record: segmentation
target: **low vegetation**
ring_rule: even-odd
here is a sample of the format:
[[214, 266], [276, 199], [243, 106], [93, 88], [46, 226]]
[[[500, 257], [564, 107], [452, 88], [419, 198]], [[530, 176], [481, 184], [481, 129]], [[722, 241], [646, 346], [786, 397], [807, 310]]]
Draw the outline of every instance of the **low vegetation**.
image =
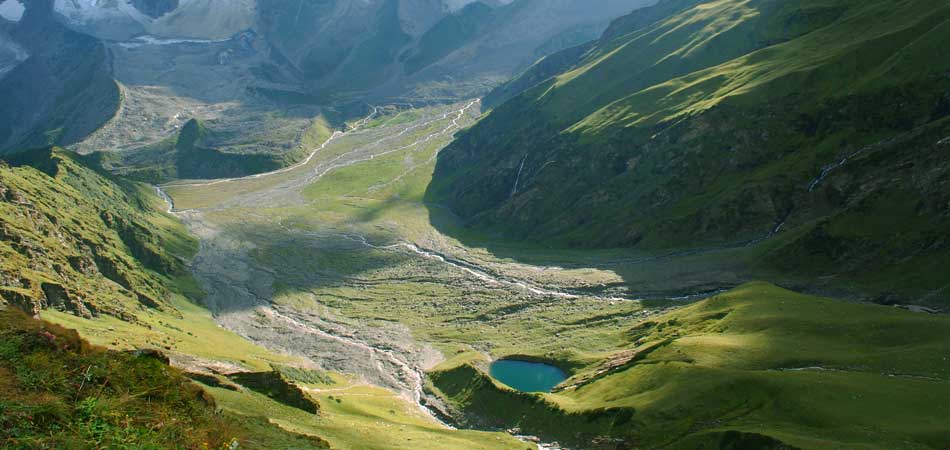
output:
[[447, 205], [471, 227], [506, 238], [565, 248], [633, 248], [653, 252], [751, 246], [770, 240], [782, 241], [748, 267], [759, 276], [781, 272], [804, 284], [816, 282], [884, 303], [909, 302], [947, 308], [946, 278], [937, 274], [949, 258], [946, 184], [950, 176], [945, 155], [950, 131], [950, 64], [932, 58], [949, 38], [950, 8], [924, 0], [910, 1], [896, 9], [890, 1], [667, 0], [617, 20], [596, 44], [552, 55], [489, 97], [495, 109], [442, 152], [426, 201]]
[[93, 160], [58, 148], [47, 148], [15, 154], [0, 164], [0, 281], [0, 299], [34, 313], [49, 307], [86, 317], [108, 315], [135, 322], [137, 315], [146, 310], [172, 310], [171, 297], [178, 295], [198, 295], [185, 269], [185, 261], [193, 256], [198, 243], [177, 220], [160, 212], [161, 201], [148, 186], [117, 178], [102, 171]]
[[320, 404], [313, 400], [301, 389], [297, 386], [280, 371], [274, 370], [267, 372], [249, 372], [232, 374], [229, 378], [241, 385], [264, 395], [282, 404], [296, 408], [312, 414], [318, 414], [320, 410]]
[[[345, 336], [357, 339], [405, 326], [414, 338], [440, 349], [445, 359], [430, 371], [426, 391], [445, 401], [446, 410], [464, 427], [501, 431], [513, 428], [576, 448], [845, 449], [942, 448], [950, 430], [938, 420], [948, 397], [948, 342], [939, 331], [947, 325], [942, 316], [799, 294], [764, 283], [748, 284], [692, 305], [688, 299], [643, 301], [534, 295], [517, 288], [479, 278], [435, 258], [424, 258], [394, 243], [409, 242], [437, 249], [491, 275], [531, 280], [546, 286], [583, 286], [617, 279], [589, 267], [601, 264], [633, 274], [646, 287], [671, 276], [667, 266], [683, 263], [684, 283], [697, 277], [693, 269], [725, 256], [721, 254], [647, 263], [626, 262], [654, 259], [637, 253], [548, 250], [525, 244], [503, 242], [459, 228], [444, 236], [431, 226], [446, 213], [424, 200], [439, 145], [433, 143], [336, 168], [310, 184], [300, 185], [305, 205], [279, 197], [264, 207], [233, 202], [247, 192], [266, 195], [273, 185], [293, 185], [294, 173], [281, 173], [270, 181], [257, 179], [204, 187], [180, 187], [174, 195], [206, 209], [205, 220], [256, 246], [247, 262], [274, 270], [273, 304], [285, 311], [311, 311], [347, 327]], [[296, 381], [321, 404], [320, 419], [312, 423], [301, 409], [270, 404], [265, 394], [242, 395], [222, 387], [212, 392], [234, 411], [262, 410], [289, 429], [317, 434], [339, 447], [408, 448], [439, 428], [401, 426], [415, 407], [382, 390], [336, 378], [335, 383]], [[496, 382], [487, 373], [490, 360], [516, 355], [554, 363], [572, 374], [553, 394], [519, 394]], [[315, 165], [373, 144], [364, 134], [344, 137], [315, 158]], [[505, 250], [495, 254], [454, 240], [454, 235]], [[197, 194], [205, 191], [230, 201], [224, 210]], [[382, 132], [396, 121], [390, 117], [372, 120], [372, 130]], [[450, 434], [460, 448], [472, 444], [464, 434]], [[385, 349], [401, 350], [405, 342], [387, 338]], [[389, 443], [366, 439], [385, 428]], [[530, 261], [547, 269], [538, 271], [517, 261]], [[409, 143], [427, 131], [401, 137]], [[339, 342], [339, 355], [351, 351]], [[377, 151], [398, 147], [396, 140]], [[298, 334], [296, 345], [308, 338]], [[745, 250], [740, 257], [756, 257]], [[327, 331], [337, 330], [317, 321]]]
[[0, 311], [0, 426], [3, 430], [0, 446], [11, 449], [63, 448], [212, 449], [261, 448], [322, 448], [319, 440], [289, 434], [260, 419], [223, 414], [217, 410], [213, 398], [175, 369], [158, 352], [114, 352], [91, 346], [73, 331], [31, 318], [16, 310]]
[[950, 343], [943, 332], [950, 322], [946, 317], [902, 311], [893, 308], [849, 303], [798, 294], [764, 283], [752, 283], [673, 312], [640, 322], [632, 321], [622, 333], [626, 343], [609, 356], [578, 370], [552, 394], [537, 395], [518, 393], [491, 380], [477, 363], [439, 366], [432, 374], [433, 386], [475, 422], [515, 428], [573, 445], [595, 442], [594, 448], [689, 448], [922, 449], [943, 448], [950, 444], [950, 429], [942, 418], [950, 401]]
[[[0, 317], [0, 423], [17, 433], [5, 444], [14, 448], [63, 447], [242, 448], [426, 449], [430, 448], [531, 449], [536, 447], [500, 431], [509, 429], [575, 447], [597, 449], [853, 449], [878, 450], [942, 448], [950, 444], [950, 428], [944, 422], [950, 400], [950, 344], [946, 317], [795, 293], [766, 283], [750, 283], [691, 305], [690, 300], [635, 300], [633, 288], [653, 286], [671, 276], [662, 263], [632, 252], [565, 251], [497, 240], [498, 236], [465, 229], [439, 205], [427, 204], [426, 193], [439, 152], [451, 134], [439, 134], [455, 116], [448, 107], [386, 112], [323, 149], [307, 165], [272, 176], [204, 186], [184, 184], [169, 189], [180, 208], [204, 208], [183, 215], [209, 239], [191, 272], [217, 280], [219, 320], [256, 344], [219, 325], [209, 312], [190, 300], [203, 294], [182, 266], [195, 253], [195, 243], [148, 187], [102, 173], [92, 160], [54, 149], [31, 153], [0, 168], [4, 228], [11, 258], [39, 281], [64, 280], [66, 293], [98, 288], [80, 296], [90, 313], [42, 303], [47, 290], [4, 289], [39, 299], [2, 298], [49, 321], [76, 329], [91, 342], [123, 352], [98, 350], [63, 328], [7, 311]], [[428, 399], [466, 427], [492, 431], [448, 430], [403, 394], [366, 383], [375, 375], [314, 369], [314, 364], [347, 368], [354, 358], [392, 379], [409, 376], [392, 359], [418, 371], [435, 364], [424, 383]], [[486, 375], [490, 360], [513, 356], [553, 363], [571, 375], [549, 395], [515, 392]], [[126, 261], [129, 279], [142, 280], [160, 302], [150, 307], [107, 275], [96, 258], [82, 278], [64, 269], [77, 242]], [[797, 231], [741, 253], [740, 257], [796, 264], [773, 249], [796, 242]], [[643, 282], [616, 298], [606, 289], [624, 282], [618, 273]], [[853, 228], [846, 220], [825, 226], [830, 233], [850, 233]], [[148, 247], [168, 266], [151, 266], [139, 247]], [[865, 219], [879, 237], [894, 223]], [[141, 234], [123, 235], [123, 223], [135, 223]], [[188, 371], [187, 377], [167, 365], [161, 354]], [[467, 246], [459, 238], [492, 245], [487, 249]], [[692, 262], [680, 268], [695, 283]], [[708, 281], [728, 286], [738, 277]], [[460, 115], [460, 124], [470, 123], [475, 115]], [[434, 222], [455, 233], [441, 235]], [[938, 279], [933, 269], [920, 276]], [[935, 232], [923, 223], [921, 235]], [[278, 313], [294, 322], [277, 322]]]

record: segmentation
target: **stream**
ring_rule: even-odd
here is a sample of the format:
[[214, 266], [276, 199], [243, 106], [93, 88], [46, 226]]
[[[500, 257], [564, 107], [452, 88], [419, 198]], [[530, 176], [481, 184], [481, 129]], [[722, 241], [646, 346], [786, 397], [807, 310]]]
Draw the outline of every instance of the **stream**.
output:
[[[474, 100], [431, 116], [425, 116], [409, 124], [388, 126], [388, 122], [374, 128], [363, 128], [380, 113], [378, 107], [346, 131], [336, 131], [301, 162], [283, 169], [249, 176], [179, 184], [173, 186], [198, 188], [282, 175], [276, 184], [227, 199], [220, 205], [199, 209], [178, 210], [173, 199], [160, 185], [154, 188], [166, 204], [168, 212], [179, 217], [200, 241], [199, 251], [191, 266], [193, 274], [208, 294], [206, 302], [221, 326], [263, 346], [308, 358], [327, 370], [358, 374], [368, 383], [392, 390], [417, 406], [423, 414], [445, 427], [452, 428], [441, 412], [433, 408], [423, 389], [426, 367], [431, 367], [444, 357], [427, 344], [415, 341], [409, 329], [400, 324], [371, 326], [358, 318], [335, 317], [332, 311], [305, 311], [272, 303], [277, 275], [274, 268], [265, 267], [250, 253], [258, 246], [256, 238], [229, 233], [225, 226], [210, 218], [208, 213], [239, 207], [245, 217], [264, 221], [282, 230], [274, 238], [293, 243], [302, 236], [304, 242], [349, 242], [371, 249], [408, 255], [435, 262], [472, 280], [477, 284], [492, 285], [501, 290], [536, 296], [570, 299], [589, 298], [613, 301], [632, 301], [627, 298], [595, 295], [541, 284], [503, 274], [494, 269], [406, 241], [377, 246], [362, 234], [353, 232], [313, 231], [287, 227], [279, 217], [246, 211], [255, 208], [273, 208], [299, 201], [295, 195], [330, 172], [401, 151], [450, 138], [480, 102]], [[321, 151], [351, 137], [357, 142], [370, 141], [323, 161], [315, 161]], [[414, 131], [429, 128], [434, 130], [403, 144], [398, 141]], [[516, 436], [541, 449], [559, 448], [525, 436]]]

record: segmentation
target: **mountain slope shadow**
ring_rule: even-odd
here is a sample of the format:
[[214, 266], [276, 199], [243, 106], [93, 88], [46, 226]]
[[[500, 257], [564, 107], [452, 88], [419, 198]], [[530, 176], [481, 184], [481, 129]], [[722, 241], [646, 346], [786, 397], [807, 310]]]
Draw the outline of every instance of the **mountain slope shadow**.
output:
[[[890, 304], [914, 303], [940, 309], [950, 306], [950, 293], [943, 271], [950, 258], [946, 186], [950, 171], [944, 154], [950, 133], [950, 66], [926, 63], [947, 36], [950, 8], [933, 9], [919, 1], [872, 35], [848, 32], [859, 24], [875, 24], [891, 10], [885, 2], [714, 2], [666, 2], [616, 21], [600, 41], [552, 74], [548, 64], [527, 71], [525, 80], [544, 74], [544, 80], [495, 108], [441, 153], [425, 201], [457, 213], [459, 220], [433, 210], [432, 224], [447, 234], [505, 257], [520, 259], [557, 248], [585, 250], [604, 267], [612, 267], [637, 291], [658, 284], [703, 285], [706, 279], [722, 285], [762, 277], [792, 287]], [[726, 270], [733, 279], [715, 280]]]
[[27, 3], [27, 8], [20, 22], [10, 25], [12, 39], [25, 47], [29, 57], [0, 79], [0, 154], [51, 145], [69, 145], [79, 141], [106, 123], [116, 113], [120, 100], [119, 90], [111, 76], [112, 58], [105, 46], [93, 37], [69, 30], [54, 19], [51, 0], [39, 0]]

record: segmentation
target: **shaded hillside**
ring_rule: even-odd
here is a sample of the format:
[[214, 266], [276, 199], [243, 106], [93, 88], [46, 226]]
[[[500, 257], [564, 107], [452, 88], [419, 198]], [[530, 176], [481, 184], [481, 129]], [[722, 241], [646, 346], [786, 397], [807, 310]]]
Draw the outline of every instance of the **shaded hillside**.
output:
[[[87, 317], [105, 314], [135, 322], [138, 310], [149, 309], [174, 310], [167, 300], [173, 289], [176, 293], [193, 285], [186, 271], [184, 261], [196, 251], [197, 243], [174, 218], [157, 211], [165, 206], [149, 187], [115, 178], [98, 169], [87, 159], [57, 148], [19, 153], [5, 163], [0, 161], [0, 283], [0, 300], [34, 313], [46, 308], [52, 308]], [[178, 281], [180, 286], [173, 286], [172, 280]]]
[[[596, 37], [613, 18], [654, 0], [602, 0], [594, 7], [581, 0], [452, 1], [438, 0], [295, 1], [271, 0], [218, 0], [106, 2], [44, 0], [31, 3], [31, 16], [43, 20], [25, 20], [15, 28], [34, 30], [22, 40], [42, 48], [27, 62], [0, 82], [0, 93], [9, 92], [16, 100], [0, 108], [0, 119], [7, 118], [8, 131], [0, 124], [0, 151], [56, 144], [84, 153], [97, 151], [122, 153], [118, 167], [146, 180], [229, 177], [263, 172], [298, 162], [307, 149], [300, 149], [300, 132], [308, 128], [308, 120], [322, 114], [346, 120], [368, 114], [368, 104], [422, 104], [476, 97], [549, 52]], [[205, 121], [218, 132], [232, 134], [188, 152], [189, 162], [179, 164], [173, 155], [178, 131], [192, 118]], [[0, 36], [0, 72], [14, 65], [16, 55]], [[130, 155], [130, 150], [142, 151], [148, 155]]]
[[53, 19], [52, 0], [30, 1], [22, 19], [10, 30], [11, 37], [29, 53], [29, 57], [0, 80], [0, 129], [0, 154], [26, 148], [33, 148], [46, 145], [70, 145], [82, 139], [103, 125], [114, 115], [120, 100], [119, 90], [111, 76], [111, 58], [105, 46], [94, 38], [70, 30]]
[[924, 449], [943, 448], [950, 440], [950, 427], [941, 419], [950, 401], [950, 363], [941, 357], [948, 349], [946, 316], [913, 313], [886, 307], [854, 304], [797, 294], [765, 283], [752, 283], [685, 308], [640, 322], [630, 322], [618, 334], [621, 348], [578, 370], [552, 394], [535, 395], [516, 392], [492, 380], [474, 363], [450, 364], [437, 367], [430, 375], [434, 386], [470, 423], [502, 427], [515, 427], [569, 445], [597, 449], [667, 448], [672, 449]]
[[349, 2], [288, 2], [261, 0], [258, 5], [261, 29], [280, 59], [285, 59], [300, 71], [306, 84], [315, 91], [354, 95], [368, 93], [373, 96], [414, 96], [424, 98], [435, 98], [454, 94], [471, 95], [523, 68], [545, 54], [589, 40], [602, 31], [610, 19], [650, 3], [650, 0], [605, 0], [592, 7], [589, 3], [576, 0], [517, 0], [508, 4], [480, 1], [472, 2], [458, 10], [447, 10], [443, 2], [428, 0], [375, 0], [356, 5]]
[[[259, 140], [244, 141], [244, 136], [238, 135], [243, 140], [236, 146], [228, 134], [211, 130], [205, 123], [192, 118], [174, 135], [155, 144], [116, 154], [104, 155], [106, 162], [111, 168], [125, 176], [147, 182], [158, 183], [176, 179], [203, 179], [237, 177], [280, 169], [302, 159], [332, 134], [330, 127], [322, 118], [318, 118], [310, 128], [304, 131], [302, 135], [288, 140], [301, 143], [289, 151], [286, 144], [278, 144], [264, 136]], [[276, 146], [283, 151], [270, 151]]]
[[404, 60], [407, 73], [413, 74], [447, 56], [453, 51], [466, 44], [483, 32], [485, 27], [492, 19], [496, 10], [482, 2], [475, 2], [468, 5], [458, 12], [450, 15], [441, 20], [424, 34], [420, 38], [416, 48], [401, 55]]
[[501, 105], [519, 94], [552, 77], [557, 75], [573, 66], [582, 56], [596, 46], [596, 41], [592, 41], [546, 56], [538, 61], [521, 74], [496, 87], [485, 96], [483, 100], [484, 107], [491, 109]]
[[309, 85], [345, 83], [348, 89], [364, 90], [392, 75], [392, 64], [399, 49], [410, 41], [410, 36], [401, 28], [400, 13], [397, 1], [376, 1], [361, 5], [349, 5], [344, 2], [285, 2], [273, 0], [261, 0], [260, 7], [261, 25], [265, 35], [276, 49], [298, 68]]
[[396, 85], [415, 95], [450, 95], [453, 91], [467, 95], [479, 95], [548, 54], [581, 44], [597, 37], [612, 19], [651, 4], [655, 0], [603, 0], [595, 3], [572, 0], [516, 0], [507, 4], [488, 8], [486, 2], [473, 3], [440, 21], [401, 54], [407, 61], [403, 68], [404, 78]]
[[3, 23], [3, 19], [0, 19], [0, 79], [29, 56], [25, 49], [14, 41], [7, 30], [9, 24]]
[[144, 14], [152, 18], [158, 18], [163, 16], [168, 13], [173, 11], [178, 8], [180, 4], [179, 0], [132, 0], [131, 5], [133, 6]]
[[950, 131], [950, 61], [932, 58], [950, 37], [950, 6], [912, 0], [897, 10], [887, 1], [721, 1], [669, 0], [616, 21], [589, 51], [549, 57], [560, 74], [535, 84], [551, 71], [542, 63], [488, 98], [502, 99], [534, 85], [502, 105], [441, 153], [429, 200], [446, 204], [476, 227], [501, 232], [511, 237], [577, 247], [687, 248], [744, 245], [772, 237], [776, 243], [764, 258], [771, 267], [811, 275], [845, 274], [851, 279], [916, 272], [914, 283], [893, 283], [893, 288], [926, 298], [945, 284], [940, 273], [950, 253], [945, 236], [950, 227], [947, 205], [950, 168], [944, 155]]

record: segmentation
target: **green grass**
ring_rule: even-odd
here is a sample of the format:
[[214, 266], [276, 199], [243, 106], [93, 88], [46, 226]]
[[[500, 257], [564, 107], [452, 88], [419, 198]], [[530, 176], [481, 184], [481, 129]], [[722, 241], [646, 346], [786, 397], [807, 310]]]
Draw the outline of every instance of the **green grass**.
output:
[[283, 444], [289, 448], [318, 447], [316, 441], [287, 433], [265, 422], [216, 412], [215, 402], [207, 393], [158, 358], [146, 355], [114, 352], [92, 347], [72, 331], [29, 318], [19, 311], [0, 311], [0, 423], [4, 430], [0, 445], [12, 449], [45, 448], [227, 449], [236, 444], [242, 448], [270, 448]]
[[[947, 340], [941, 335], [946, 319], [894, 309], [806, 296], [761, 283], [750, 284], [700, 303], [641, 322], [641, 315], [672, 303], [536, 297], [478, 281], [465, 274], [407, 253], [368, 248], [339, 237], [338, 233], [358, 234], [379, 245], [405, 241], [449, 251], [475, 241], [486, 246], [465, 247], [464, 257], [505, 274], [556, 285], [629, 281], [639, 287], [662, 290], [692, 283], [703, 286], [740, 281], [730, 264], [747, 264], [783, 243], [775, 240], [755, 251], [741, 249], [664, 259], [644, 264], [623, 262], [652, 256], [623, 250], [569, 251], [497, 239], [468, 229], [465, 242], [433, 229], [432, 220], [448, 220], [424, 203], [438, 145], [432, 144], [336, 169], [304, 189], [305, 204], [246, 205], [205, 212], [205, 218], [242, 241], [254, 243], [254, 262], [275, 272], [274, 303], [304, 311], [327, 311], [343, 320], [358, 318], [360, 326], [385, 329], [395, 322], [410, 329], [413, 339], [434, 345], [447, 359], [432, 369], [429, 390], [442, 396], [461, 412], [466, 426], [496, 429], [515, 426], [564, 443], [602, 448], [779, 448], [785, 444], [805, 449], [846, 448], [939, 448], [950, 435], [940, 420], [948, 395]], [[450, 438], [454, 448], [475, 448], [506, 436], [444, 432], [418, 416], [414, 406], [388, 392], [330, 373], [331, 382], [307, 385], [322, 407], [318, 418], [254, 394], [243, 395], [224, 389], [211, 390], [224, 408], [235, 413], [267, 417], [285, 429], [320, 436], [339, 448], [411, 448]], [[540, 396], [512, 392], [486, 375], [490, 359], [520, 354], [553, 362], [567, 370], [578, 387]], [[181, 191], [198, 200], [201, 190], [245, 192], [268, 188], [242, 181], [228, 186], [182, 187]], [[341, 140], [321, 161], [367, 143], [358, 135], [355, 141]], [[518, 263], [566, 266], [542, 271]], [[820, 365], [828, 370], [784, 371]], [[710, 264], [722, 270], [710, 274]]]
[[197, 358], [197, 365], [204, 363], [224, 363], [248, 370], [268, 370], [273, 363], [286, 364], [298, 362], [296, 358], [275, 354], [219, 326], [209, 311], [178, 296], [173, 304], [176, 312], [172, 314], [156, 312], [138, 316], [136, 322], [132, 323], [105, 316], [90, 320], [60, 311], [50, 310], [41, 313], [44, 320], [77, 330], [93, 344], [115, 349], [129, 350], [143, 348], [158, 349], [169, 354], [174, 358], [183, 357], [182, 362], [187, 363], [193, 358]]
[[311, 388], [310, 393], [321, 406], [320, 415], [311, 415], [301, 410], [271, 401], [261, 394], [251, 393], [238, 393], [225, 389], [209, 388], [224, 410], [240, 415], [257, 416], [262, 414], [271, 417], [271, 421], [282, 428], [296, 433], [317, 436], [328, 441], [334, 449], [427, 449], [456, 448], [487, 449], [517, 449], [530, 447], [509, 436], [502, 434], [471, 431], [454, 431], [445, 428], [426, 417], [414, 406], [389, 391], [381, 388], [350, 382], [328, 388], [322, 385]]
[[[823, 287], [849, 291], [863, 298], [947, 307], [946, 282], [936, 272], [949, 253], [939, 242], [950, 226], [937, 205], [946, 200], [942, 187], [950, 171], [936, 144], [950, 134], [947, 61], [930, 62], [950, 35], [950, 8], [911, 0], [896, 12], [888, 1], [810, 0], [791, 2], [768, 0], [667, 1], [617, 20], [606, 35], [584, 52], [573, 50], [550, 58], [561, 72], [552, 76], [550, 65], [540, 64], [495, 94], [509, 97], [508, 89], [533, 86], [493, 110], [442, 152], [425, 201], [449, 206], [470, 227], [497, 238], [565, 248], [629, 248], [656, 253], [675, 250], [737, 246], [766, 237], [779, 224], [790, 239], [742, 271], [756, 276], [777, 274], [803, 285], [824, 278]], [[858, 153], [812, 190], [807, 189], [824, 167]], [[446, 227], [440, 231], [471, 243], [465, 233]]]
[[[182, 210], [197, 208], [205, 208], [245, 194], [262, 191], [298, 177], [305, 172], [323, 169], [337, 162], [347, 154], [362, 146], [368, 146], [374, 143], [371, 134], [350, 135], [345, 144], [334, 141], [324, 146], [330, 134], [322, 134], [320, 140], [315, 140], [310, 146], [310, 151], [320, 148], [313, 156], [308, 164], [282, 173], [269, 175], [264, 177], [237, 180], [232, 182], [200, 186], [191, 186], [187, 184], [173, 182], [165, 186], [165, 190], [174, 198], [177, 209]], [[368, 122], [361, 130], [371, 130], [384, 126], [397, 126], [423, 119], [419, 112], [401, 111], [394, 114], [385, 114]], [[436, 131], [436, 125], [413, 130], [398, 141], [392, 141], [391, 145], [395, 146], [407, 144]]]
[[[613, 357], [579, 370], [564, 384], [569, 388], [533, 399], [486, 380], [484, 373], [465, 362], [455, 367], [440, 366], [433, 375], [435, 386], [470, 412], [554, 438], [579, 442], [598, 436], [612, 436], [637, 447], [705, 448], [730, 430], [767, 436], [795, 447], [805, 449], [862, 448], [867, 449], [940, 448], [950, 442], [950, 427], [942, 420], [950, 398], [950, 363], [945, 356], [950, 345], [943, 332], [949, 320], [945, 317], [906, 312], [886, 307], [854, 304], [793, 293], [765, 283], [752, 283], [674, 312], [638, 323], [632, 321], [622, 334], [629, 344]], [[603, 417], [602, 411], [631, 411], [626, 420], [618, 413]], [[522, 417], [529, 408], [542, 414]]]
[[[274, 423], [285, 429], [326, 439], [335, 448], [445, 448], [521, 448], [523, 444], [505, 434], [447, 430], [421, 413], [414, 404], [386, 389], [368, 386], [341, 374], [316, 372], [299, 368], [296, 359], [274, 355], [216, 326], [208, 311], [179, 305], [180, 318], [161, 315], [146, 316], [142, 327], [106, 318], [91, 321], [56, 312], [44, 312], [44, 317], [75, 327], [98, 342], [119, 348], [170, 347], [171, 355], [191, 355], [205, 361], [220, 361], [255, 371], [266, 371], [275, 366], [284, 376], [307, 388], [321, 406], [317, 416], [285, 405], [253, 391], [238, 392], [208, 387], [225, 411]], [[426, 212], [419, 202], [432, 169], [432, 156], [445, 141], [428, 144], [331, 172], [306, 191], [309, 198], [323, 207], [275, 207], [264, 215], [252, 208], [234, 208], [207, 213], [216, 223], [250, 224], [262, 217], [286, 217], [288, 226], [305, 227], [312, 220], [334, 217], [342, 227], [362, 209], [345, 205], [389, 201], [399, 208], [409, 208], [414, 215]], [[310, 270], [348, 274], [374, 264], [377, 254], [365, 259], [353, 252], [315, 251], [289, 242], [286, 248], [273, 243], [258, 250], [257, 259], [273, 266], [287, 264], [279, 283], [285, 287], [273, 300], [278, 304], [302, 307], [319, 306], [309, 296], [300, 296], [295, 275]], [[344, 145], [330, 145], [315, 156], [312, 164], [294, 171], [261, 178], [207, 186], [168, 186], [178, 208], [201, 206], [268, 188], [313, 170], [313, 166], [333, 159], [374, 141], [367, 136], [356, 134]], [[370, 294], [381, 301], [368, 306], [373, 312], [352, 303], [345, 308], [346, 315], [365, 315], [383, 323], [394, 315], [385, 311], [383, 297], [393, 294], [402, 299], [399, 308], [408, 312], [420, 297], [420, 288], [393, 281]], [[402, 126], [434, 112], [395, 112], [369, 123], [367, 129]], [[403, 146], [444, 128], [444, 121], [409, 132], [389, 145]], [[336, 305], [334, 301], [358, 294], [351, 288], [320, 289], [317, 302]], [[367, 228], [389, 221], [399, 211], [388, 211], [381, 216], [366, 215], [361, 219]], [[475, 343], [485, 335], [472, 324], [465, 326], [465, 341]], [[406, 171], [404, 179], [370, 192], [369, 187], [399, 176]], [[442, 338], [455, 351], [470, 348], [450, 337]], [[421, 325], [435, 310], [411, 317], [413, 325]], [[412, 219], [411, 224], [427, 224], [426, 216]], [[433, 296], [446, 291], [433, 284]], [[585, 304], [585, 310], [596, 310], [594, 304]], [[532, 334], [540, 340], [542, 330]], [[500, 308], [506, 303], [493, 299]], [[447, 331], [449, 337], [458, 331]]]
[[0, 207], [0, 221], [3, 225], [4, 238], [0, 245], [3, 261], [0, 266], [4, 279], [3, 299], [28, 310], [53, 307], [86, 316], [106, 314], [131, 320], [142, 309], [169, 310], [169, 297], [184, 293], [171, 280], [186, 276], [183, 260], [193, 257], [197, 244], [180, 223], [154, 209], [160, 201], [148, 187], [107, 175], [88, 160], [60, 149], [47, 149], [22, 153], [9, 160], [12, 165], [0, 165], [0, 183], [4, 192]]
[[[347, 316], [386, 321], [394, 318], [411, 327], [417, 337], [445, 348], [448, 352], [466, 351], [470, 345], [488, 344], [493, 354], [531, 353], [540, 355], [557, 354], [572, 360], [585, 360], [591, 353], [570, 350], [584, 348], [594, 352], [615, 345], [612, 328], [617, 318], [639, 313], [643, 307], [637, 302], [620, 302], [608, 305], [594, 299], [553, 300], [541, 303], [532, 298], [514, 298], [509, 294], [493, 290], [454, 287], [452, 281], [459, 275], [449, 275], [448, 279], [426, 279], [432, 271], [438, 271], [437, 265], [419, 265], [415, 257], [394, 255], [387, 252], [342, 247], [337, 249], [291, 241], [283, 245], [271, 245], [259, 253], [258, 260], [267, 267], [282, 267], [284, 289], [279, 289], [275, 302], [306, 309], [319, 305], [337, 308]], [[265, 215], [282, 217], [285, 225], [301, 230], [325, 228], [363, 232], [375, 242], [386, 243], [403, 240], [422, 242], [438, 236], [429, 223], [429, 211], [423, 203], [425, 188], [432, 174], [435, 154], [443, 144], [433, 143], [332, 171], [303, 191], [313, 206], [276, 209]], [[375, 279], [372, 291], [331, 283], [313, 288], [305, 277], [315, 272], [340, 277], [357, 276], [363, 279]], [[247, 215], [243, 209], [219, 216], [222, 221], [233, 222]], [[574, 270], [573, 275], [594, 280], [604, 276], [593, 270]], [[402, 277], [419, 277], [412, 285], [401, 282]], [[602, 328], [590, 328], [590, 320], [597, 320]], [[556, 332], [562, 337], [556, 341], [548, 339]], [[316, 298], [311, 300], [300, 291], [312, 293]], [[396, 279], [388, 279], [391, 273], [400, 273]], [[470, 310], [473, 303], [478, 305], [476, 311]], [[448, 297], [453, 301], [436, 301]], [[433, 130], [422, 130], [421, 136]]]
[[[605, 302], [591, 298], [539, 300], [488, 286], [470, 286], [463, 273], [445, 272], [439, 264], [421, 262], [414, 256], [361, 248], [332, 240], [314, 242], [288, 236], [284, 230], [272, 229], [268, 222], [275, 217], [292, 230], [351, 232], [364, 235], [377, 244], [406, 241], [424, 244], [446, 240], [445, 246], [460, 245], [434, 230], [430, 222], [433, 212], [423, 203], [425, 190], [431, 178], [436, 153], [445, 142], [434, 142], [331, 171], [303, 191], [308, 203], [302, 206], [238, 207], [206, 212], [208, 218], [236, 233], [247, 233], [244, 238], [261, 243], [254, 257], [263, 266], [273, 268], [279, 274], [274, 302], [304, 310], [328, 307], [347, 316], [381, 323], [396, 320], [411, 327], [415, 337], [441, 348], [448, 356], [471, 351], [474, 346], [498, 356], [521, 354], [557, 358], [569, 367], [582, 366], [620, 344], [616, 331], [627, 318], [645, 312], [640, 302]], [[220, 185], [169, 189], [179, 207], [188, 208], [206, 192], [215, 197], [262, 190], [294, 175], [290, 173]], [[541, 281], [597, 284], [619, 282], [619, 278], [610, 271], [584, 267], [553, 270], [540, 273], [527, 269], [510, 275], [526, 277], [545, 277]], [[574, 264], [623, 255], [596, 255], [586, 252], [564, 252], [514, 243], [510, 250], [521, 261], [529, 260], [541, 265], [567, 261]], [[316, 157], [314, 162], [328, 160], [364, 143], [360, 137], [355, 142], [341, 141]], [[507, 263], [483, 248], [467, 248], [470, 255], [505, 270]], [[435, 124], [387, 144], [396, 148], [442, 128], [445, 124]], [[372, 290], [351, 285], [348, 277], [372, 283]]]

